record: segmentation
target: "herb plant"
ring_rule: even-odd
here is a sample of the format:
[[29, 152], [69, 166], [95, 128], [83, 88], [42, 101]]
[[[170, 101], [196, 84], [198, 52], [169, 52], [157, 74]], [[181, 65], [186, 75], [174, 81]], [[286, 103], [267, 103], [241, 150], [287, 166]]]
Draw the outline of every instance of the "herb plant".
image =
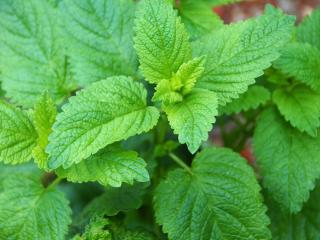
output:
[[[0, 0], [0, 76], [2, 89], [0, 107], [0, 239], [36, 240], [53, 239], [96, 240], [101, 239], [134, 240], [170, 239], [174, 240], [247, 239], [282, 239], [311, 240], [320, 239], [320, 189], [315, 182], [320, 176], [320, 139], [317, 133], [320, 125], [320, 9], [316, 10], [295, 28], [295, 18], [268, 4], [261, 16], [226, 25], [211, 10], [212, 6], [234, 2], [234, 0], [140, 0]], [[223, 147], [218, 147], [208, 134], [212, 131], [220, 133]], [[251, 137], [255, 161], [246, 161], [244, 152], [251, 149]]]

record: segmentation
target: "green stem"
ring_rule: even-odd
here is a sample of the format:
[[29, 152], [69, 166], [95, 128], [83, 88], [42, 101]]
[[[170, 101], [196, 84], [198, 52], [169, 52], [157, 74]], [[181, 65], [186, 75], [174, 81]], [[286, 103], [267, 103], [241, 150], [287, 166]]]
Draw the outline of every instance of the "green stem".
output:
[[193, 173], [190, 167], [186, 164], [177, 156], [173, 153], [169, 153], [169, 155], [173, 161], [174, 161], [180, 166], [186, 170], [189, 174], [193, 175]]
[[62, 177], [58, 177], [46, 188], [49, 189], [56, 187], [63, 179]]

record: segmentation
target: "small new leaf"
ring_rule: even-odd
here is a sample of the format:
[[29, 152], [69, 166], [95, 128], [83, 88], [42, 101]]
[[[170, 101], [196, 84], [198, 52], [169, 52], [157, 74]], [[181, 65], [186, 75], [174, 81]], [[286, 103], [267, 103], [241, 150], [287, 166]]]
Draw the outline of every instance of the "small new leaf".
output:
[[132, 151], [124, 151], [119, 146], [110, 145], [96, 154], [84, 160], [77, 164], [72, 165], [69, 169], [58, 168], [57, 172], [60, 177], [66, 178], [70, 181], [79, 183], [93, 181], [97, 181], [101, 184], [106, 186], [108, 185], [114, 187], [120, 187], [122, 183], [133, 184], [135, 180], [139, 182], [145, 182], [149, 181], [149, 175], [146, 169], [146, 164], [144, 160], [138, 157], [137, 153]]
[[178, 134], [179, 142], [183, 144], [186, 143], [190, 152], [195, 153], [200, 146], [203, 141], [208, 139], [208, 132], [212, 129], [212, 125], [215, 121], [215, 117], [218, 113], [217, 109], [218, 105], [218, 101], [215, 93], [202, 89], [197, 89], [195, 88], [190, 94], [186, 95], [182, 102], [177, 103], [168, 105], [164, 105], [163, 108], [167, 115], [170, 125], [173, 129], [175, 134]]
[[162, 181], [156, 190], [154, 199], [156, 219], [159, 224], [163, 225], [163, 231], [169, 235], [169, 239], [178, 240], [201, 240], [216, 239], [233, 240], [252, 239], [261, 240], [270, 239], [270, 234], [267, 226], [269, 221], [265, 213], [266, 209], [261, 202], [262, 198], [259, 192], [260, 188], [257, 182], [253, 171], [239, 155], [227, 149], [221, 148], [207, 148], [195, 157], [192, 163], [192, 170], [193, 176], [184, 170], [180, 169], [169, 172], [166, 180]]
[[58, 114], [56, 123], [54, 124], [52, 133], [49, 137], [49, 144], [47, 148], [49, 155], [49, 167], [54, 169], [62, 165], [66, 168], [70, 167], [73, 163], [78, 163], [108, 145], [141, 133], [149, 130], [154, 127], [158, 120], [159, 116], [159, 112], [155, 107], [147, 106], [146, 99], [147, 95], [147, 91], [141, 83], [134, 82], [131, 78], [123, 77], [109, 77], [111, 78], [94, 83], [90, 86], [69, 99], [69, 103], [63, 106], [63, 112]]
[[48, 138], [52, 130], [52, 126], [56, 120], [57, 110], [53, 100], [49, 97], [48, 93], [44, 93], [40, 98], [38, 102], [34, 107], [34, 113], [33, 117], [34, 125], [38, 135], [37, 144], [33, 151], [33, 156], [40, 169], [48, 170], [47, 162], [48, 158], [48, 155], [45, 150], [48, 144]]
[[16, 164], [26, 162], [32, 159], [32, 151], [36, 144], [37, 138], [37, 134], [31, 119], [30, 113], [0, 101], [0, 161], [10, 164]]
[[282, 118], [280, 114], [274, 109], [267, 109], [261, 116], [256, 128], [253, 141], [254, 151], [258, 164], [262, 171], [263, 181], [264, 185], [276, 201], [281, 204], [282, 208], [291, 212], [296, 213], [300, 211], [304, 202], [308, 199], [310, 190], [314, 188], [315, 179], [319, 178], [320, 174], [320, 137], [314, 138], [302, 133], [294, 128]]
[[134, 39], [135, 44], [135, 48], [139, 57], [142, 71], [147, 81], [151, 83], [158, 83], [164, 79], [171, 79], [172, 75], [177, 72], [180, 66], [191, 59], [191, 48], [188, 35], [180, 19], [177, 15], [177, 11], [173, 10], [172, 5], [165, 1], [161, 0], [143, 0], [138, 6], [137, 18], [135, 25], [135, 31], [136, 35]]

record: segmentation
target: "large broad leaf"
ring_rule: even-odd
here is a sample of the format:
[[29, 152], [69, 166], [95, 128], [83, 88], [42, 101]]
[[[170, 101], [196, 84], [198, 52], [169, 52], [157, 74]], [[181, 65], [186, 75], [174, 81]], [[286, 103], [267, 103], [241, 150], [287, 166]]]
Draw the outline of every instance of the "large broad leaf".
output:
[[288, 91], [282, 89], [278, 89], [274, 92], [273, 96], [273, 100], [276, 104], [281, 114], [290, 122], [292, 126], [298, 128], [300, 131], [305, 132], [312, 136], [317, 136], [317, 130], [320, 125], [320, 94], [303, 85], [297, 85], [292, 89]]
[[242, 111], [247, 111], [251, 109], [255, 109], [261, 105], [267, 102], [270, 98], [270, 94], [269, 90], [264, 87], [260, 86], [252, 85], [254, 86], [250, 86], [246, 92], [240, 95], [238, 99], [236, 99], [224, 106], [220, 106], [219, 110], [219, 114], [229, 114], [238, 113]]
[[60, 168], [57, 173], [62, 177], [66, 178], [70, 181], [75, 182], [82, 182], [97, 181], [103, 185], [109, 185], [115, 187], [120, 187], [123, 182], [131, 184], [135, 181], [141, 182], [145, 182], [149, 181], [149, 175], [147, 170], [145, 161], [143, 159], [139, 158], [137, 153], [133, 151], [124, 151], [118, 146], [110, 145], [96, 154], [86, 159], [79, 163], [74, 165], [67, 169]]
[[302, 204], [308, 199], [310, 190], [314, 188], [315, 179], [320, 176], [320, 137], [314, 138], [302, 133], [290, 126], [280, 115], [275, 109], [267, 109], [261, 116], [254, 134], [254, 150], [259, 166], [262, 170], [263, 182], [265, 186], [269, 191], [275, 200], [280, 203], [282, 207], [292, 212], [297, 212], [302, 208]]
[[70, 36], [71, 40], [68, 44], [76, 80], [81, 84], [85, 86], [95, 81], [104, 79], [111, 76], [123, 74], [132, 76], [136, 74], [137, 66], [137, 61], [133, 46], [133, 29], [135, 6], [132, 0], [101, 0], [97, 1], [87, 0], [69, 0], [63, 2], [61, 8], [64, 13], [66, 29]]
[[197, 56], [207, 55], [207, 60], [205, 66], [205, 71], [202, 76], [197, 82], [196, 87], [208, 89], [218, 94], [219, 104], [224, 105], [241, 94], [246, 91], [249, 85], [254, 83], [255, 79], [263, 74], [263, 70], [269, 67], [272, 61], [276, 60], [279, 56], [279, 50], [290, 38], [294, 21], [294, 17], [284, 15], [281, 11], [268, 6], [263, 16], [253, 19], [223, 27], [212, 34], [193, 43], [194, 55]]
[[39, 167], [39, 168], [47, 170], [48, 168], [47, 163], [48, 155], [45, 151], [46, 146], [47, 148], [48, 142], [48, 137], [52, 131], [52, 126], [56, 120], [57, 111], [56, 107], [54, 103], [47, 93], [45, 93], [40, 97], [38, 102], [34, 107], [34, 114], [33, 119], [34, 123], [38, 136], [37, 142], [37, 146], [33, 150], [33, 156], [35, 160]]
[[271, 227], [272, 235], [274, 240], [316, 240], [320, 239], [320, 204], [319, 206], [320, 198], [320, 188], [318, 185], [310, 195], [310, 199], [304, 206], [301, 212], [297, 213], [299, 214], [292, 215], [282, 211], [273, 201], [268, 201], [268, 214], [271, 219]]
[[9, 97], [18, 103], [24, 106], [31, 107], [38, 99], [45, 89], [55, 101], [60, 102], [64, 97], [68, 96], [70, 91], [73, 87], [73, 83], [71, 77], [62, 39], [62, 35], [60, 31], [60, 21], [61, 17], [56, 10], [47, 1], [41, 0], [32, 0], [28, 1], [20, 0], [2, 0], [0, 11], [0, 66], [2, 74], [3, 87]]
[[15, 107], [2, 102], [0, 102], [0, 161], [5, 163], [16, 164], [25, 162], [31, 160], [32, 156], [32, 151], [36, 144], [37, 138], [37, 134], [35, 129], [32, 123], [31, 118], [29, 113]]
[[53, 188], [44, 188], [41, 183], [39, 175], [26, 176], [14, 175], [3, 180], [3, 188], [0, 194], [0, 233], [1, 239], [32, 240], [41, 240], [45, 239], [52, 240], [63, 240], [68, 228], [68, 226], [71, 222], [71, 210], [68, 205], [68, 202], [62, 193]]
[[163, 225], [163, 231], [169, 234], [169, 239], [176, 240], [214, 240], [221, 239], [225, 240], [256, 239], [270, 239], [270, 234], [267, 227], [269, 222], [265, 213], [266, 209], [263, 205], [261, 196], [259, 192], [260, 188], [257, 182], [253, 171], [239, 155], [227, 149], [219, 148], [209, 148], [200, 153], [192, 163], [192, 175], [186, 171], [181, 169], [175, 170], [170, 172], [165, 180], [161, 182], [156, 191], [154, 199], [157, 222]]
[[89, 87], [79, 92], [76, 97], [71, 97], [68, 104], [63, 107], [63, 112], [58, 115], [57, 120], [53, 127], [53, 132], [49, 137], [50, 142], [47, 148], [49, 155], [49, 167], [56, 168], [61, 165], [65, 168], [69, 167], [74, 163], [78, 163], [109, 144], [126, 139], [131, 136], [150, 130], [157, 122], [159, 115], [158, 110], [154, 107], [148, 107], [146, 103], [147, 92], [141, 83], [134, 82], [131, 78], [123, 77], [112, 77], [93, 84]]
[[163, 107], [168, 117], [169, 122], [174, 131], [175, 134], [178, 134], [179, 142], [183, 144], [186, 143], [191, 153], [195, 153], [203, 141], [208, 139], [208, 132], [212, 129], [212, 125], [215, 121], [215, 117], [218, 113], [217, 106], [218, 108], [218, 103], [216, 95], [212, 92], [206, 90], [200, 89], [194, 89], [191, 93], [186, 96], [185, 97], [182, 102], [179, 102], [175, 104], [171, 104]]
[[139, 4], [138, 9], [135, 30], [136, 34], [135, 39], [135, 48], [137, 51], [141, 65], [142, 72], [147, 80], [152, 83], [157, 83], [163, 79], [170, 79], [173, 73], [176, 73], [181, 65], [191, 59], [191, 47], [190, 47], [188, 35], [179, 17], [177, 17], [177, 11], [173, 10], [172, 5], [168, 1], [158, 0], [144, 0]]
[[320, 51], [320, 37], [319, 39], [320, 33], [320, 8], [314, 10], [311, 15], [306, 17], [298, 27], [297, 30], [297, 37], [298, 41], [308, 43], [315, 47], [317, 47]]
[[308, 85], [317, 91], [320, 90], [320, 80], [319, 82], [320, 76], [320, 50], [314, 47], [307, 43], [291, 43], [284, 47], [281, 51], [281, 57], [275, 62], [274, 66], [281, 71], [286, 74]]

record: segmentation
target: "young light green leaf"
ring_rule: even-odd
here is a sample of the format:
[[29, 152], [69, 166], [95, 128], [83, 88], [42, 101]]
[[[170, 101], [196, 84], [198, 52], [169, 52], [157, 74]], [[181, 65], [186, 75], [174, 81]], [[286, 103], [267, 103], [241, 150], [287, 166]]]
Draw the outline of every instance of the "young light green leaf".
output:
[[288, 214], [282, 211], [274, 202], [270, 201], [268, 203], [268, 214], [271, 219], [271, 224], [270, 228], [272, 232], [273, 238], [275, 240], [314, 240], [319, 239], [320, 235], [320, 230], [318, 226], [320, 226], [320, 189], [318, 185], [310, 195], [310, 199], [304, 206], [301, 212], [295, 215]]
[[32, 157], [32, 151], [36, 144], [37, 134], [35, 129], [31, 120], [30, 114], [27, 112], [5, 103], [0, 101], [0, 161], [10, 164], [17, 164], [29, 161]]
[[137, 58], [133, 46], [133, 30], [135, 7], [134, 1], [122, 0], [102, 0], [98, 1], [86, 0], [69, 0], [63, 2], [61, 8], [64, 13], [65, 19], [65, 24], [70, 37], [71, 42], [69, 46], [70, 53], [76, 80], [83, 86], [86, 86], [93, 82], [107, 78], [116, 75], [122, 75], [135, 76], [137, 69]]
[[120, 187], [122, 183], [127, 183], [132, 185], [134, 181], [143, 182], [149, 181], [149, 175], [146, 169], [146, 164], [144, 160], [138, 157], [137, 153], [133, 151], [124, 151], [118, 146], [110, 145], [105, 148], [94, 155], [84, 160], [77, 164], [72, 165], [70, 168], [66, 169], [61, 168], [57, 170], [58, 175], [69, 180], [69, 181], [81, 183], [83, 182], [96, 181], [105, 186]]
[[131, 78], [123, 77], [112, 77], [95, 83], [82, 91], [78, 92], [77, 96], [71, 97], [68, 104], [63, 107], [63, 112], [58, 115], [57, 120], [53, 127], [53, 132], [49, 137], [49, 144], [47, 148], [49, 155], [49, 167], [54, 169], [62, 165], [66, 168], [87, 158], [106, 146], [115, 142], [122, 140], [149, 130], [155, 126], [159, 117], [159, 112], [155, 107], [147, 106], [146, 100], [147, 92], [141, 83], [134, 82]]
[[218, 103], [216, 95], [212, 92], [202, 89], [194, 89], [190, 94], [186, 95], [183, 101], [175, 104], [168, 105], [164, 105], [163, 108], [167, 115], [170, 124], [173, 129], [175, 134], [178, 134], [179, 142], [183, 144], [186, 143], [190, 152], [195, 153], [200, 146], [203, 141], [208, 139], [208, 132], [212, 129], [212, 125], [215, 121], [215, 117], [218, 113], [217, 109]]
[[320, 50], [306, 43], [291, 43], [284, 47], [281, 51], [281, 57], [275, 62], [274, 66], [281, 71], [286, 74], [306, 84], [311, 87], [316, 91], [320, 90], [320, 80], [319, 82], [320, 76]]
[[3, 185], [4, 187], [0, 193], [0, 235], [2, 239], [31, 240], [41, 240], [45, 239], [52, 240], [63, 240], [68, 228], [68, 226], [71, 222], [71, 210], [67, 201], [62, 193], [55, 189], [51, 188], [44, 188], [41, 183], [39, 175], [26, 176], [14, 175], [4, 180]]
[[195, 58], [187, 62], [182, 64], [176, 73], [174, 73], [170, 80], [164, 79], [159, 82], [156, 87], [156, 91], [153, 97], [153, 101], [162, 101], [169, 104], [183, 101], [183, 96], [191, 92], [198, 78], [200, 77], [204, 70], [203, 66], [205, 62], [205, 57], [198, 57], [200, 58]]
[[193, 43], [194, 55], [199, 56], [207, 55], [207, 60], [205, 66], [205, 71], [200, 79], [196, 82], [196, 87], [208, 89], [215, 92], [218, 96], [219, 104], [224, 105], [246, 91], [249, 85], [253, 84], [256, 78], [262, 75], [264, 70], [270, 66], [272, 61], [276, 60], [279, 56], [279, 49], [290, 39], [295, 17], [288, 16], [268, 5], [264, 15], [257, 18], [224, 27], [210, 35]]
[[312, 90], [308, 87], [303, 85], [297, 85], [292, 89], [288, 91], [281, 89], [277, 89], [273, 94], [273, 100], [277, 106], [280, 112], [284, 117], [294, 127], [298, 128], [300, 131], [305, 132], [314, 137], [318, 136], [317, 135], [317, 130], [320, 125], [320, 94]]
[[213, 12], [211, 7], [207, 3], [199, 1], [190, 1], [186, 0], [184, 1], [180, 1], [178, 8], [179, 13], [181, 17], [182, 22], [185, 24], [186, 28], [190, 34], [191, 40], [194, 40], [199, 38], [206, 34], [208, 34], [218, 29], [223, 26], [223, 22], [218, 15]]
[[39, 0], [32, 0], [28, 1], [20, 0], [1, 0], [2, 4], [0, 10], [0, 53], [0, 66], [2, 74], [3, 87], [6, 92], [8, 97], [23, 106], [30, 107], [36, 103], [39, 97], [44, 91], [48, 92], [55, 102], [60, 102], [65, 98], [74, 87], [67, 59], [65, 55], [64, 46], [60, 29], [60, 14], [47, 1]]
[[314, 183], [316, 178], [320, 177], [320, 137], [314, 138], [302, 133], [290, 126], [280, 115], [275, 109], [267, 109], [261, 116], [254, 134], [254, 151], [258, 164], [262, 171], [263, 181], [264, 185], [276, 201], [285, 209], [293, 213], [300, 211], [304, 202], [308, 199], [310, 190], [314, 188]]
[[55, 121], [57, 113], [56, 107], [53, 101], [47, 93], [44, 93], [40, 98], [38, 102], [34, 107], [34, 113], [33, 117], [34, 125], [38, 135], [37, 146], [33, 150], [33, 156], [39, 168], [43, 169], [48, 170], [48, 165], [47, 161], [48, 159], [48, 155], [45, 151], [48, 144], [48, 138], [52, 131], [52, 127]]
[[320, 37], [319, 39], [320, 33], [320, 8], [317, 8], [317, 9], [313, 11], [311, 15], [306, 17], [298, 27], [297, 30], [297, 38], [299, 42], [301, 42], [308, 43], [317, 48], [320, 50]]
[[173, 73], [176, 73], [181, 65], [191, 59], [191, 47], [190, 45], [188, 35], [179, 17], [177, 17], [177, 11], [173, 10], [172, 5], [165, 1], [161, 0], [143, 0], [139, 5], [135, 27], [136, 36], [134, 40], [135, 44], [135, 48], [139, 57], [142, 71], [147, 81], [151, 83], [157, 83], [164, 79], [170, 79]]
[[270, 234], [267, 226], [269, 222], [265, 212], [266, 210], [261, 201], [260, 188], [252, 170], [240, 156], [230, 150], [221, 148], [208, 148], [203, 151], [193, 160], [192, 167], [193, 175], [181, 169], [175, 170], [170, 172], [166, 180], [161, 182], [157, 189], [154, 197], [156, 218], [158, 223], [162, 225], [164, 232], [169, 234], [169, 239], [178, 240], [196, 240], [220, 239], [229, 240], [252, 239], [270, 239]]
[[238, 113], [242, 111], [247, 111], [250, 109], [255, 109], [261, 105], [267, 102], [270, 98], [270, 94], [269, 90], [262, 86], [258, 86], [254, 85], [255, 86], [250, 86], [246, 92], [240, 95], [238, 99], [236, 99], [224, 106], [220, 105], [219, 112], [221, 114], [231, 114]]

